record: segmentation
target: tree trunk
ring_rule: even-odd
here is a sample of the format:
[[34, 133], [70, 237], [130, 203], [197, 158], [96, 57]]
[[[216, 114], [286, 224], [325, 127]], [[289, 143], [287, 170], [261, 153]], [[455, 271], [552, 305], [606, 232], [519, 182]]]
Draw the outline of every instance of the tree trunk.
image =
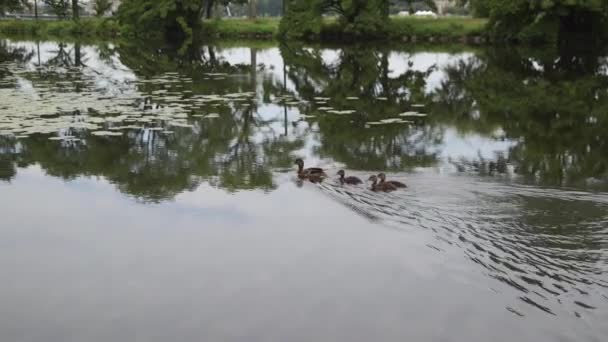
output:
[[214, 0], [207, 0], [206, 7], [206, 19], [210, 19], [212, 18], [213, 10]]
[[251, 77], [253, 85], [252, 87], [253, 87], [252, 91], [256, 92], [257, 88], [257, 49], [255, 48], [250, 48], [250, 55], [251, 73]]
[[252, 19], [256, 19], [257, 17], [257, 0], [249, 0], [249, 18]]
[[79, 9], [78, 0], [72, 0], [72, 16], [74, 21], [78, 21], [79, 19]]
[[81, 51], [81, 44], [79, 43], [75, 43], [74, 50], [74, 55], [75, 65], [78, 67], [82, 66]]

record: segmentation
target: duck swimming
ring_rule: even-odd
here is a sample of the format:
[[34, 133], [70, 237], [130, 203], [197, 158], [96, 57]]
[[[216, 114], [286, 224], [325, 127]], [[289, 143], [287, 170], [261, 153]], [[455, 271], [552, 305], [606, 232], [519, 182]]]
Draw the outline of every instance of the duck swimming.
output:
[[407, 188], [407, 185], [401, 182], [397, 181], [386, 181], [386, 175], [383, 173], [377, 174], [380, 181], [380, 184], [390, 184], [397, 188]]
[[363, 183], [361, 179], [358, 178], [353, 176], [345, 177], [345, 173], [344, 170], [341, 170], [336, 174], [340, 176], [340, 183], [344, 185], [344, 184], [355, 185], [361, 184]]
[[379, 192], [391, 192], [397, 190], [397, 187], [389, 183], [378, 183], [378, 177], [374, 175], [372, 175], [368, 180], [373, 182], [371, 188], [372, 191]]
[[298, 177], [302, 179], [308, 179], [314, 182], [321, 180], [327, 176], [322, 168], [312, 167], [314, 168], [308, 168], [304, 169], [304, 162], [301, 158], [295, 159], [295, 164], [298, 165]]

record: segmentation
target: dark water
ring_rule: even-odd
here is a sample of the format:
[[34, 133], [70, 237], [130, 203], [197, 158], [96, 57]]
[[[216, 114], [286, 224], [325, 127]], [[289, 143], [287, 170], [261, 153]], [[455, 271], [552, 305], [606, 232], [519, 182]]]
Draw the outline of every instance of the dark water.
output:
[[[332, 47], [230, 43], [173, 49], [167, 47], [2, 40], [0, 44], [0, 200], [0, 338], [7, 341], [477, 341], [604, 341], [608, 336], [608, 57], [602, 53], [482, 49], [459, 47]], [[340, 169], [362, 178], [381, 171], [410, 185], [407, 190], [386, 194], [373, 193], [364, 186], [341, 186], [334, 178], [318, 185], [296, 181], [294, 158], [326, 168], [332, 176]]]

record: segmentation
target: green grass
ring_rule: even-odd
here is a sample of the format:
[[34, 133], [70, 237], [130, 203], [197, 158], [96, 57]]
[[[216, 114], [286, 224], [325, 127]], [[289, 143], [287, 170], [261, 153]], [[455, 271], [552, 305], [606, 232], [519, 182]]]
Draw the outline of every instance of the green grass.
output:
[[[389, 34], [387, 38], [396, 39], [415, 36], [422, 39], [433, 37], [457, 38], [461, 37], [484, 36], [487, 20], [465, 17], [433, 18], [405, 17], [392, 17], [389, 26]], [[281, 18], [265, 18], [256, 20], [240, 19], [224, 19], [205, 22], [203, 26], [206, 32], [222, 38], [269, 38], [276, 37]], [[334, 36], [338, 29], [335, 19], [326, 17], [321, 36]]]
[[448, 37], [452, 38], [456, 37], [485, 36], [487, 20], [483, 19], [463, 17], [430, 18], [418, 17], [391, 17], [390, 32], [392, 36], [406, 36], [429, 37]]
[[[47, 21], [13, 20], [0, 20], [0, 33], [12, 35], [22, 35], [64, 39], [68, 37], [92, 37], [104, 39], [111, 39], [120, 35], [120, 25], [112, 19], [83, 18], [78, 23], [71, 21]], [[397, 41], [406, 38], [416, 37], [421, 40], [427, 40], [431, 38], [444, 38], [451, 40], [464, 37], [485, 36], [486, 20], [462, 17], [436, 18], [400, 17], [392, 17], [390, 21], [388, 39]], [[217, 19], [203, 22], [204, 35], [221, 38], [272, 39], [277, 37], [280, 18], [260, 18], [255, 20], [243, 19]], [[326, 18], [322, 30], [321, 37], [334, 37], [340, 34], [335, 19]]]
[[63, 39], [67, 37], [84, 37], [113, 38], [119, 36], [120, 28], [118, 23], [111, 19], [83, 18], [78, 23], [70, 20], [58, 21], [50, 21], [42, 20], [38, 21], [30, 20], [0, 20], [0, 33], [11, 35], [21, 35], [45, 38], [58, 38]]
[[205, 21], [203, 24], [203, 29], [205, 33], [212, 34], [220, 37], [233, 38], [272, 38], [276, 36], [281, 18], [261, 18], [253, 20], [245, 19], [224, 19], [209, 21]]

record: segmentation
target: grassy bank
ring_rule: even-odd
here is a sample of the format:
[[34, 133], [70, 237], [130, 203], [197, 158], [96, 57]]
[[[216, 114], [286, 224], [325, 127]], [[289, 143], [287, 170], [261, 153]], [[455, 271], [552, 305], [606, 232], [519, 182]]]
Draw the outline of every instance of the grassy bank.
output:
[[[394, 17], [390, 22], [387, 39], [397, 41], [445, 42], [464, 41], [471, 39], [484, 39], [486, 20], [460, 17], [438, 18]], [[15, 35], [24, 35], [45, 38], [89, 37], [108, 39], [120, 36], [120, 27], [116, 21], [109, 19], [86, 18], [77, 23], [72, 21], [45, 21], [17, 20], [0, 20], [0, 33]], [[226, 19], [205, 21], [202, 26], [205, 36], [221, 38], [276, 39], [280, 22], [280, 18], [261, 18], [256, 20], [240, 19]], [[329, 39], [341, 36], [336, 21], [328, 17], [323, 24], [321, 37]]]
[[240, 19], [226, 19], [206, 21], [203, 22], [203, 29], [206, 34], [222, 38], [252, 38], [269, 39], [276, 38], [280, 21], [280, 18], [261, 18], [256, 20]]
[[[388, 34], [386, 38], [390, 40], [429, 41], [461, 41], [468, 38], [484, 38], [487, 20], [483, 19], [461, 17], [439, 18], [397, 17], [393, 17], [390, 21]], [[280, 18], [266, 18], [257, 20], [237, 19], [225, 19], [205, 22], [203, 26], [206, 33], [219, 38], [255, 38], [269, 39], [276, 38], [280, 21]], [[329, 39], [340, 36], [339, 28], [335, 20], [328, 18], [324, 22], [321, 32], [321, 36]]]
[[396, 17], [391, 19], [390, 30], [390, 35], [394, 38], [398, 39], [408, 37], [411, 39], [415, 37], [422, 40], [437, 39], [441, 39], [446, 38], [450, 40], [469, 37], [485, 37], [487, 20], [485, 19], [462, 17], [428, 18], [406, 17]]
[[64, 39], [70, 37], [91, 37], [109, 39], [119, 36], [120, 32], [120, 27], [116, 21], [109, 19], [87, 18], [83, 18], [78, 23], [70, 20], [60, 21], [42, 20], [38, 21], [30, 20], [0, 20], [0, 33], [11, 35], [18, 35], [45, 38], [55, 38]]

